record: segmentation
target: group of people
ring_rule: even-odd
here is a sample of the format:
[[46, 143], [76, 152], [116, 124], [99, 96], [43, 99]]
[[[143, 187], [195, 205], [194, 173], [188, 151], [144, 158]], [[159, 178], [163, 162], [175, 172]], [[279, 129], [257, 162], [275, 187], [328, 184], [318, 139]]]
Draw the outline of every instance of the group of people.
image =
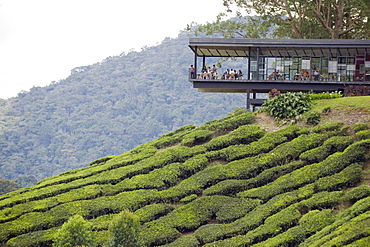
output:
[[227, 69], [224, 73], [222, 77], [222, 79], [227, 79], [225, 80], [234, 79], [242, 79], [243, 75], [244, 75], [242, 71], [240, 70], [236, 71], [235, 69]]
[[[294, 80], [310, 80], [310, 76], [308, 71], [307, 70], [303, 70], [301, 73], [298, 71], [296, 72], [294, 76]], [[268, 77], [269, 80], [284, 80], [284, 76], [280, 74], [279, 70], [275, 70], [275, 71], [271, 73]], [[312, 75], [314, 81], [319, 81], [320, 75], [318, 71], [316, 70], [314, 70]]]
[[[197, 74], [197, 78], [200, 79], [218, 79], [219, 77], [216, 66], [214, 65], [211, 67], [203, 67], [203, 68], [200, 73]], [[222, 74], [221, 79], [225, 80], [238, 79], [242, 79], [243, 75], [244, 75], [242, 71], [240, 70], [230, 69], [228, 69]], [[294, 80], [310, 80], [310, 75], [308, 71], [304, 69], [301, 73], [297, 71], [294, 76]], [[268, 77], [269, 80], [284, 80], [284, 75], [280, 74], [279, 70], [275, 70], [275, 71], [271, 73]], [[312, 77], [314, 81], [319, 81], [320, 75], [318, 71], [314, 70], [312, 74]], [[195, 79], [195, 69], [192, 64], [189, 69], [191, 79]]]
[[[309, 72], [307, 70], [303, 70], [300, 74], [299, 71], [296, 72], [294, 76], [294, 80], [309, 80], [310, 78]], [[320, 74], [319, 73], [317, 70], [314, 70], [312, 75], [313, 75], [314, 82], [315, 81], [319, 81]]]
[[[211, 69], [211, 67], [203, 67], [203, 68], [200, 73], [197, 74], [197, 78], [200, 79], [218, 79], [219, 77], [216, 66], [214, 64]], [[232, 79], [241, 79], [243, 76], [244, 75], [241, 70], [235, 71], [237, 70], [232, 69], [228, 69], [222, 74], [221, 79], [227, 80]], [[193, 65], [191, 65], [189, 69], [190, 75], [191, 78], [195, 79], [195, 69]]]

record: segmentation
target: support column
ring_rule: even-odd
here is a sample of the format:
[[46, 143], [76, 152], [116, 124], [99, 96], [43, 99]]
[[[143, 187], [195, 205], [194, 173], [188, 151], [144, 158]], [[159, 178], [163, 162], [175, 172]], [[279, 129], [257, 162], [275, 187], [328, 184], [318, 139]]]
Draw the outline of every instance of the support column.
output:
[[197, 79], [197, 59], [198, 61], [197, 56], [197, 48], [198, 48], [196, 45], [195, 50], [194, 64], [195, 70], [195, 78], [193, 79]]
[[250, 110], [250, 89], [247, 89], [246, 92], [247, 93], [246, 106], [247, 109]]
[[203, 61], [202, 70], [205, 66], [205, 55], [203, 55]]
[[261, 48], [257, 47], [257, 73], [256, 71], [257, 75], [257, 80], [260, 80], [259, 76], [260, 77], [259, 69], [260, 61], [259, 62], [260, 56], [260, 49]]
[[251, 47], [249, 47], [248, 52], [249, 57], [248, 58], [248, 69], [247, 67], [248, 71], [247, 80], [248, 80], [252, 79], [250, 78], [251, 70], [250, 72], [251, 68]]

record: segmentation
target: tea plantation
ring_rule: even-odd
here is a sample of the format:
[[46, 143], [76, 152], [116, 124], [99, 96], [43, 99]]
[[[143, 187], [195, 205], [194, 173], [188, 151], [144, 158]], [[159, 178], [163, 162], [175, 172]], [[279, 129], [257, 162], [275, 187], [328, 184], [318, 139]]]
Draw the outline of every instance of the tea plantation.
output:
[[209, 122], [200, 127], [188, 125], [120, 155], [100, 158], [84, 168], [70, 171], [41, 181], [35, 186], [11, 192], [0, 197], [0, 245], [17, 247], [36, 246], [52, 246], [54, 234], [69, 218], [77, 214], [93, 224], [93, 231], [99, 246], [108, 246], [108, 227], [113, 217], [126, 209], [138, 215], [141, 221], [140, 240], [143, 246], [183, 247], [240, 246], [305, 246], [370, 246], [370, 199], [369, 174], [367, 170], [370, 166], [370, 131], [366, 123], [350, 127], [338, 122], [308, 128], [292, 125], [274, 132], [269, 132], [254, 124], [255, 113], [237, 111], [225, 118]]

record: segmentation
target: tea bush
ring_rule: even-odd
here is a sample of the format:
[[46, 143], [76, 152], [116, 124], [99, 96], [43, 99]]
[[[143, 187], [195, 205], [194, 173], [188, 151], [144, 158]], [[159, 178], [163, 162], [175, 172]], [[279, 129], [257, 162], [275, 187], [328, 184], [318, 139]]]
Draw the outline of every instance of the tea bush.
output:
[[349, 136], [334, 136], [325, 141], [321, 146], [306, 151], [300, 154], [299, 158], [310, 163], [315, 163], [323, 161], [326, 158], [330, 155], [336, 152], [341, 152], [347, 147], [351, 144], [353, 143], [353, 137]]
[[353, 126], [353, 130], [356, 132], [364, 130], [368, 130], [370, 128], [368, 124], [364, 123], [357, 123]]
[[309, 110], [311, 107], [311, 100], [308, 94], [300, 92], [288, 92], [272, 98], [271, 98], [263, 102], [263, 108], [271, 115], [278, 118], [293, 118], [298, 116]]
[[191, 132], [183, 137], [181, 144], [185, 146], [193, 146], [200, 143], [204, 142], [210, 139], [210, 138], [214, 133], [215, 132], [208, 130], [204, 130], [200, 129]]
[[278, 145], [291, 140], [297, 137], [302, 134], [306, 134], [310, 131], [306, 128], [295, 126], [289, 126], [281, 130], [271, 133], [266, 134], [257, 141], [253, 142], [248, 145], [243, 145], [243, 144], [231, 146], [223, 149], [219, 151], [220, 157], [228, 161], [230, 161], [252, 156], [259, 155], [257, 154], [265, 153], [270, 151]]
[[370, 139], [370, 130], [362, 130], [360, 131], [359, 131], [355, 133], [356, 137], [360, 140]]
[[231, 145], [242, 144], [248, 144], [251, 142], [256, 141], [264, 135], [267, 132], [259, 127], [260, 126], [254, 125], [244, 125], [234, 130], [234, 131], [227, 135], [214, 138], [205, 144], [204, 145], [207, 150], [216, 150], [220, 149], [225, 148]]

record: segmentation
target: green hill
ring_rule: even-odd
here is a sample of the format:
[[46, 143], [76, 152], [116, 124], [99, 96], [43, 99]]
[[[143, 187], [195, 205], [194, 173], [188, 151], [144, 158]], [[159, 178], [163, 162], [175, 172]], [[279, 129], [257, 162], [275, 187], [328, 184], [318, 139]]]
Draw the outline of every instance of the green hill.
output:
[[[370, 96], [319, 101], [314, 107], [319, 108], [333, 102], [330, 113], [324, 116], [323, 123], [312, 128], [296, 125], [272, 128], [260, 127], [273, 125], [269, 118], [239, 110], [222, 119], [210, 121], [202, 126], [186, 125], [153, 141], [148, 142], [120, 155], [104, 157], [94, 161], [87, 167], [69, 171], [40, 181], [37, 185], [0, 196], [0, 243], [4, 246], [51, 246], [54, 232], [71, 216], [79, 214], [92, 223], [94, 231], [100, 245], [104, 246], [108, 237], [107, 230], [110, 220], [122, 210], [129, 209], [141, 218], [141, 240], [144, 246], [188, 247], [207, 246], [370, 246], [370, 190], [369, 186], [370, 146], [369, 114]], [[338, 115], [354, 111], [366, 122], [359, 122], [354, 118], [345, 122], [331, 122]], [[361, 102], [365, 107], [348, 102]]]
[[162, 135], [189, 124], [201, 125], [208, 121], [222, 117], [235, 108], [245, 107], [245, 94], [206, 94], [197, 92], [188, 81], [188, 69], [193, 60], [192, 52], [188, 47], [188, 32], [181, 32], [176, 39], [165, 38], [162, 43], [152, 47], [145, 47], [139, 52], [135, 51], [107, 58], [103, 61], [90, 65], [73, 68], [69, 77], [44, 87], [34, 87], [28, 92], [20, 92], [17, 97], [0, 101], [0, 177], [17, 181], [27, 176], [34, 176], [36, 181], [70, 170], [87, 166], [91, 160], [110, 155], [116, 155], [158, 138]]

